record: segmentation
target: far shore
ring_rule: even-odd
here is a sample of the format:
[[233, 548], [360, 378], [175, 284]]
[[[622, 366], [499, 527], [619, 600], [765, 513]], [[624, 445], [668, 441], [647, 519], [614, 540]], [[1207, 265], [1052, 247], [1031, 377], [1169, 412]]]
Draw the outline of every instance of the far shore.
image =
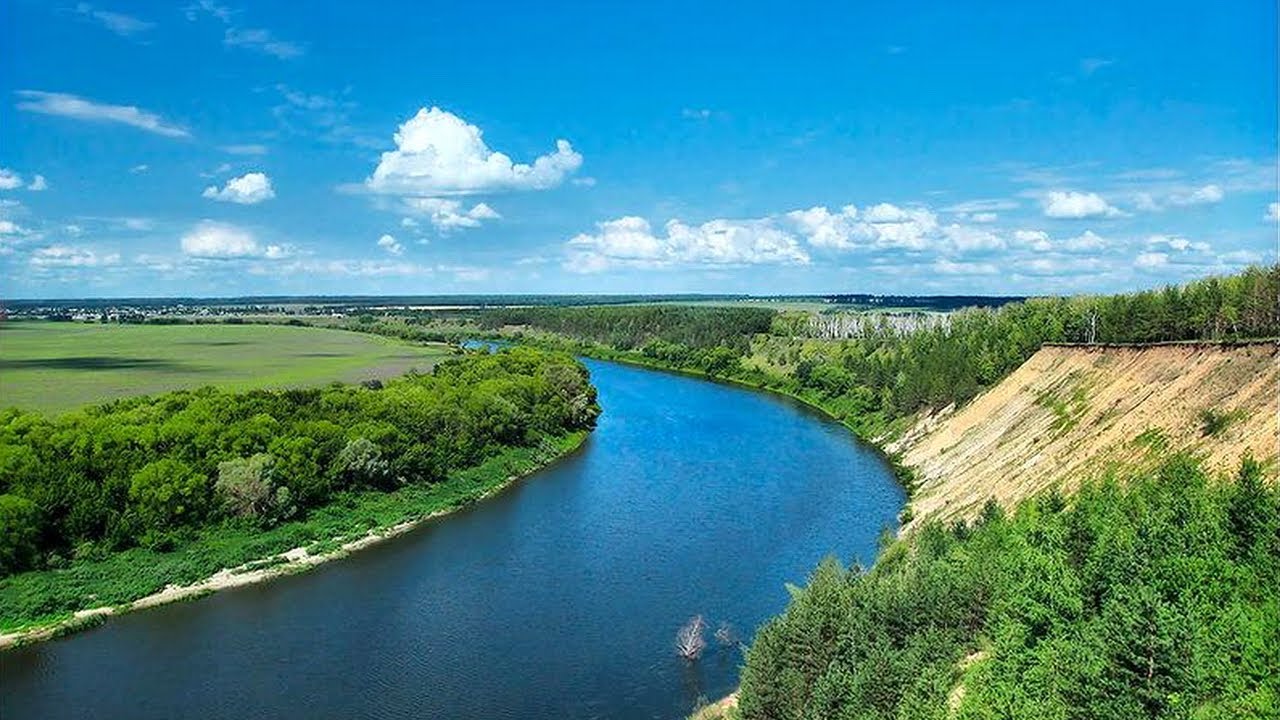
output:
[[469, 502], [438, 510], [387, 527], [371, 529], [366, 535], [343, 543], [332, 551], [312, 554], [303, 546], [230, 568], [225, 568], [210, 576], [192, 584], [168, 586], [157, 592], [121, 605], [90, 608], [77, 611], [70, 617], [54, 622], [0, 634], [0, 651], [57, 638], [82, 630], [97, 627], [109, 617], [186, 600], [193, 600], [215, 592], [265, 582], [281, 576], [297, 574], [404, 534], [429, 521], [452, 513], [503, 491], [519, 480], [547, 468], [578, 450], [590, 434], [583, 432], [556, 457], [525, 472], [507, 476], [504, 481], [489, 488]]

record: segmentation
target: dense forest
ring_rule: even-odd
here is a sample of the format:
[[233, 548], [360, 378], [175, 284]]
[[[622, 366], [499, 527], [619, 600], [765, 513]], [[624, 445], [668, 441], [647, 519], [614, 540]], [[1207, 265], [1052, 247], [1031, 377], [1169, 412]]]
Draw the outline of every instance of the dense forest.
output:
[[[993, 308], [971, 308], [948, 315], [946, 321], [906, 327], [883, 315], [854, 338], [828, 341], [807, 336], [811, 314], [751, 309], [664, 306], [634, 307], [539, 308], [490, 311], [478, 316], [483, 327], [524, 326], [532, 331], [531, 339], [570, 350], [709, 374], [795, 395], [822, 407], [866, 436], [877, 435], [919, 410], [962, 403], [1003, 378], [1047, 342], [1116, 343], [1205, 340], [1224, 341], [1280, 336], [1280, 264], [1265, 268], [1253, 267], [1235, 275], [1131, 294], [1030, 299]], [[556, 338], [571, 338], [580, 344], [564, 343]]]
[[1280, 713], [1280, 491], [1263, 483], [1260, 466], [1246, 458], [1234, 482], [1206, 477], [1194, 460], [1175, 456], [1151, 474], [1087, 486], [1069, 502], [1055, 494], [1025, 503], [1009, 517], [992, 503], [979, 521], [947, 527], [930, 524], [909, 540], [891, 541], [870, 571], [823, 562], [804, 589], [795, 589], [788, 609], [759, 632], [744, 667], [738, 712], [743, 719], [940, 718], [1264, 718]]
[[14, 409], [0, 412], [0, 578], [29, 569], [66, 567], [67, 563], [137, 546], [163, 551], [191, 538], [198, 529], [220, 524], [265, 528], [304, 515], [347, 491], [391, 491], [406, 485], [435, 483], [458, 469], [473, 466], [506, 447], [529, 446], [592, 426], [599, 409], [585, 368], [569, 356], [523, 348], [495, 354], [471, 354], [439, 364], [431, 375], [412, 375], [392, 381], [301, 390], [232, 392], [210, 388], [116, 401], [53, 419]]

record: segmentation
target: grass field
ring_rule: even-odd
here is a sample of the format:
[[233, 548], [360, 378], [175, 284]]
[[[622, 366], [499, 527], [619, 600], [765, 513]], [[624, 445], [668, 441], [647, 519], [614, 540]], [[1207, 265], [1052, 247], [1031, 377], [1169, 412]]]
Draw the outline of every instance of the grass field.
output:
[[241, 325], [121, 325], [40, 322], [0, 322], [0, 408], [13, 406], [55, 413], [115, 398], [211, 385], [233, 389], [297, 387], [396, 376], [414, 369], [426, 371], [451, 351], [444, 345], [419, 346], [368, 334], [305, 327]]

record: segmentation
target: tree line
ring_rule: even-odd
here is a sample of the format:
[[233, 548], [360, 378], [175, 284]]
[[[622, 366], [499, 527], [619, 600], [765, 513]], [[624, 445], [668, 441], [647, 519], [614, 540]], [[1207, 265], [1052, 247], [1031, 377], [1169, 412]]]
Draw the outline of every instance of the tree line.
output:
[[946, 322], [906, 325], [882, 314], [877, 322], [863, 322], [857, 337], [835, 340], [815, 338], [811, 313], [781, 312], [763, 308], [729, 308], [674, 305], [518, 308], [483, 311], [470, 315], [481, 328], [491, 330], [520, 326], [574, 341], [568, 344], [535, 334], [535, 341], [589, 354], [637, 360], [676, 369], [691, 370], [795, 395], [822, 407], [866, 436], [879, 435], [918, 411], [964, 403], [1011, 372], [1047, 342], [1138, 343], [1187, 340], [1226, 341], [1280, 336], [1280, 265], [1250, 268], [1229, 277], [1212, 277], [1182, 285], [1128, 294], [1029, 299], [992, 308], [970, 308], [950, 314]]
[[430, 375], [410, 375], [393, 381], [297, 390], [234, 392], [210, 388], [120, 400], [53, 419], [19, 409], [0, 410], [0, 577], [31, 569], [62, 567], [72, 560], [137, 546], [163, 550], [192, 536], [195, 529], [225, 522], [267, 527], [322, 506], [346, 491], [389, 491], [407, 484], [438, 482], [454, 470], [475, 465], [504, 447], [537, 445], [541, 440], [592, 426], [599, 409], [585, 367], [567, 355], [517, 347], [499, 354], [469, 354], [440, 363]]

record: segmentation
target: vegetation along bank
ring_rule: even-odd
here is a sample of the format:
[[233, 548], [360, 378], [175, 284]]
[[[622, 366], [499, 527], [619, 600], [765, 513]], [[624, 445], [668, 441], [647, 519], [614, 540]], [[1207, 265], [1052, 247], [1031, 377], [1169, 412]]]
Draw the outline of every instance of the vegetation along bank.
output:
[[585, 367], [569, 356], [525, 347], [494, 355], [470, 354], [438, 364], [433, 373], [356, 386], [334, 385], [322, 389], [236, 392], [208, 388], [117, 401], [54, 418], [12, 408], [0, 414], [0, 628], [11, 635], [65, 622], [80, 611], [126, 605], [174, 586], [189, 586], [230, 568], [249, 573], [333, 552], [370, 534], [470, 502], [577, 446], [599, 412]]

